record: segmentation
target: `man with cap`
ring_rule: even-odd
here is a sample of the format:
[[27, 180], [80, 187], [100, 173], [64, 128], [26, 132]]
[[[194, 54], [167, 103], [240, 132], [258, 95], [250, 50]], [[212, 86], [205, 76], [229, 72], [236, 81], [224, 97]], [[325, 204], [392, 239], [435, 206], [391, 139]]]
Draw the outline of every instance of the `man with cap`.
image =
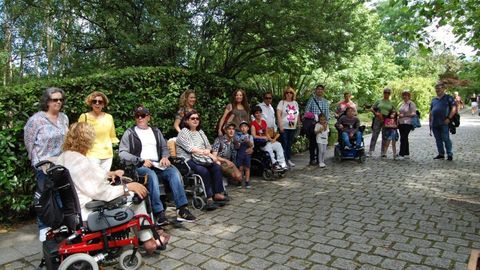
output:
[[[390, 99], [391, 92], [391, 88], [384, 88], [383, 93], [383, 98], [375, 102], [371, 109], [374, 115], [372, 126], [372, 134], [369, 149], [367, 156], [371, 156], [375, 150], [375, 146], [380, 132], [382, 133], [381, 157], [386, 157], [385, 151], [387, 150], [383, 147], [385, 143], [384, 118], [388, 117], [391, 111], [395, 109]], [[393, 154], [396, 155], [396, 153]]]
[[235, 134], [236, 125], [232, 122], [230, 122], [226, 124], [225, 123], [224, 128], [225, 134], [216, 138], [212, 146], [212, 154], [217, 156], [218, 159], [221, 163], [222, 174], [226, 177], [236, 182], [241, 184], [242, 180], [242, 176], [240, 171], [234, 163], [236, 156], [236, 152], [233, 141]]
[[147, 189], [149, 190], [153, 211], [157, 220], [157, 225], [164, 225], [168, 223], [160, 196], [159, 177], [168, 182], [172, 191], [177, 210], [177, 221], [195, 222], [196, 217], [191, 214], [187, 207], [188, 203], [180, 173], [169, 161], [169, 153], [166, 142], [161, 131], [157, 128], [148, 126], [151, 118], [149, 110], [142, 105], [135, 107], [134, 113], [136, 125], [126, 130], [121, 140], [119, 147], [119, 153], [120, 159], [128, 164], [132, 164], [136, 166], [136, 170], [139, 176], [148, 176]]
[[445, 151], [447, 155], [447, 160], [451, 161], [453, 160], [452, 143], [449, 134], [449, 125], [457, 112], [457, 106], [453, 97], [445, 93], [446, 84], [439, 82], [435, 86], [435, 90], [437, 95], [432, 101], [430, 107], [429, 118], [430, 128], [435, 138], [438, 154], [434, 159], [439, 160], [445, 159]]

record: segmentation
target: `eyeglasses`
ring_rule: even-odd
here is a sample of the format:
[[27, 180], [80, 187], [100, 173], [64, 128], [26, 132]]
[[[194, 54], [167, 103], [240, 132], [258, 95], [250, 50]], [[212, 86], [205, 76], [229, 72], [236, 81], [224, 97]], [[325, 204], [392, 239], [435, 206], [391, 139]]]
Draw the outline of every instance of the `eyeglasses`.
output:
[[271, 98], [273, 97], [264, 97], [264, 99], [269, 100], [273, 99]]
[[63, 104], [64, 100], [63, 98], [50, 98], [49, 100], [55, 103], [60, 102], [62, 102]]
[[101, 105], [103, 104], [103, 100], [98, 100], [94, 99], [93, 101], [92, 99], [92, 104], [96, 104]]
[[135, 115], [135, 118], [140, 119], [146, 118], [148, 115], [149, 114], [138, 114], [140, 115]]
[[189, 120], [194, 121], [198, 121], [201, 119], [198, 117], [190, 117]]

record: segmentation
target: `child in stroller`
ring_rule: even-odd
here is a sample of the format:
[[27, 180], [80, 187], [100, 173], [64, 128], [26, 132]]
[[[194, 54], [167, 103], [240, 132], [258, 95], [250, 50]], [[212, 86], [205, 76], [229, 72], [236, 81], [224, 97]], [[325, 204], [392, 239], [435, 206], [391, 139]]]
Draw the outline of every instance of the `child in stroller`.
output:
[[338, 120], [335, 126], [337, 128], [339, 136], [339, 143], [335, 147], [335, 152], [334, 152], [336, 160], [347, 159], [354, 159], [358, 158], [360, 162], [365, 162], [365, 156], [363, 138], [363, 132], [365, 128], [364, 126], [360, 126], [360, 122], [358, 118], [354, 115], [355, 111], [350, 107], [348, 107], [345, 112]]

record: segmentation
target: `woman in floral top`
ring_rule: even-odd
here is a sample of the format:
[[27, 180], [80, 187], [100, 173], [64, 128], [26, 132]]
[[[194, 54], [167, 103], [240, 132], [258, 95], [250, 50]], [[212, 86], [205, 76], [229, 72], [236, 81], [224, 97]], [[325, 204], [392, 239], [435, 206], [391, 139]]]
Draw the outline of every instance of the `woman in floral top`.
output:
[[[24, 141], [32, 167], [39, 162], [51, 157], [55, 157], [61, 155], [64, 138], [68, 130], [69, 120], [67, 116], [61, 112], [65, 99], [64, 92], [61, 88], [51, 87], [45, 90], [39, 103], [41, 110], [29, 118], [24, 128]], [[42, 188], [47, 177], [41, 169], [35, 171], [38, 187]], [[47, 227], [42, 220], [38, 219], [38, 224], [40, 231], [39, 240], [44, 241], [46, 237]]]

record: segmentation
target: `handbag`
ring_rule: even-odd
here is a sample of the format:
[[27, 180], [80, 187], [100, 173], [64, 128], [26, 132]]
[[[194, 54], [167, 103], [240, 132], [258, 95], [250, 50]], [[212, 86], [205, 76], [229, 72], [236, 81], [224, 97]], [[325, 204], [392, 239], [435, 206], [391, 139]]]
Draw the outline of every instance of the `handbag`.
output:
[[198, 165], [205, 166], [209, 166], [213, 164], [213, 160], [211, 157], [202, 155], [194, 154], [192, 154], [192, 161]]

